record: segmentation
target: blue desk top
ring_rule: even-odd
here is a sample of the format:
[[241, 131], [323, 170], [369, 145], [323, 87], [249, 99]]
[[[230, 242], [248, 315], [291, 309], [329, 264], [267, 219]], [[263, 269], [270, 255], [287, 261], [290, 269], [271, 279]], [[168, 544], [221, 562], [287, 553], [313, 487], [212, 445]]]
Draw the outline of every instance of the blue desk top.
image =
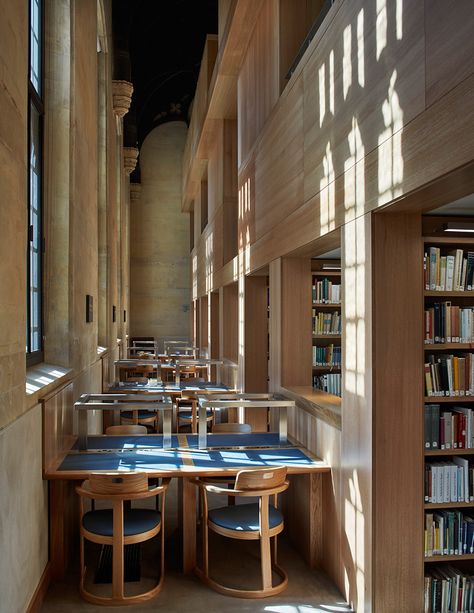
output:
[[[120, 451], [143, 449], [161, 449], [163, 446], [163, 438], [162, 434], [151, 434], [141, 436], [89, 435], [87, 444], [88, 450], [122, 450]], [[234, 433], [224, 434], [220, 433], [207, 435], [207, 443], [209, 448], [238, 447], [242, 446], [249, 447], [279, 447], [279, 437], [278, 433], [263, 433], [244, 433], [238, 434]], [[172, 435], [171, 447], [176, 450], [178, 447], [196, 449], [198, 448], [198, 434], [180, 434], [181, 444], [176, 434]], [[78, 441], [73, 448], [78, 450]]]
[[67, 454], [57, 470], [59, 478], [62, 471], [69, 471], [78, 474], [78, 478], [92, 471], [125, 470], [143, 470], [149, 473], [172, 473], [178, 476], [185, 474], [192, 475], [207, 474], [227, 472], [234, 473], [243, 468], [254, 468], [273, 465], [283, 465], [293, 472], [308, 472], [312, 469], [324, 470], [324, 464], [315, 460], [298, 448], [288, 449], [240, 450], [215, 451], [211, 450], [164, 450], [148, 449], [119, 452], [114, 451], [99, 453], [82, 453], [74, 452]]

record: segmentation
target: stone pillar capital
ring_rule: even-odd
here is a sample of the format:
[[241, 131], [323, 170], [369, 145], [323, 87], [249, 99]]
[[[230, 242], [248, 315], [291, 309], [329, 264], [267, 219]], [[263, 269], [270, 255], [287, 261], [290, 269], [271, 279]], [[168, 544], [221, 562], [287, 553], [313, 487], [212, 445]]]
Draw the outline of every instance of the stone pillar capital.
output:
[[114, 113], [119, 117], [123, 117], [129, 110], [132, 98], [133, 88], [133, 84], [124, 80], [113, 80], [112, 83], [113, 107]]
[[124, 165], [125, 174], [129, 175], [132, 173], [136, 166], [139, 152], [138, 148], [134, 147], [123, 147]]

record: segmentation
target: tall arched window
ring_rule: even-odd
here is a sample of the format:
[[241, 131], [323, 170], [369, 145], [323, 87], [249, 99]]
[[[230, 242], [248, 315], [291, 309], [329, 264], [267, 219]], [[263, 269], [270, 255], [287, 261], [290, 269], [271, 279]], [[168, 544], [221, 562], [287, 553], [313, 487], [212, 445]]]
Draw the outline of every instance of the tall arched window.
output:
[[39, 363], [43, 357], [42, 324], [42, 253], [43, 249], [42, 226], [42, 198], [43, 136], [42, 132], [44, 107], [43, 102], [43, 0], [30, 0], [29, 7], [30, 40], [29, 49], [29, 103], [28, 110], [29, 124], [28, 153], [29, 167], [28, 184], [28, 230], [27, 253], [27, 329], [26, 342], [27, 364]]

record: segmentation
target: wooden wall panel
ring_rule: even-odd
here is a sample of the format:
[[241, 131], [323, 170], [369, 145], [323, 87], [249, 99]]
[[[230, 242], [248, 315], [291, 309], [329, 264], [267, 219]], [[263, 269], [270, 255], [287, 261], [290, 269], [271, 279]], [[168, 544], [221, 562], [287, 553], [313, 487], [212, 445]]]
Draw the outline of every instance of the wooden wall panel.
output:
[[238, 283], [233, 283], [223, 288], [223, 305], [222, 316], [223, 334], [222, 357], [236, 363], [238, 362], [238, 327], [239, 323], [238, 308]]
[[208, 308], [208, 297], [207, 295], [200, 298], [200, 306], [199, 310], [200, 316], [200, 340], [199, 345], [202, 357], [205, 354], [207, 357], [209, 354], [209, 335], [208, 331], [209, 329], [208, 322], [209, 317]]
[[311, 384], [312, 370], [311, 294], [311, 263], [310, 258], [283, 258], [282, 262], [281, 301], [281, 365], [281, 378], [283, 387], [287, 387]]
[[43, 420], [43, 471], [48, 470], [57, 460], [60, 455], [71, 448], [74, 443], [75, 439], [73, 428], [74, 399], [73, 396], [73, 383], [69, 382], [49, 395], [41, 399]]
[[[245, 301], [244, 309], [245, 335], [244, 342], [245, 360], [244, 364], [245, 372], [245, 391], [251, 393], [268, 392], [268, 321], [267, 298], [267, 276], [250, 276], [245, 278], [245, 287], [244, 291]], [[267, 431], [267, 408], [262, 408], [245, 409], [245, 423], [249, 423], [254, 431]]]
[[429, 106], [474, 72], [474, 12], [472, 2], [468, 0], [425, 0], [426, 72], [426, 104]]
[[264, 0], [262, 7], [256, 22], [254, 31], [248, 47], [238, 80], [238, 92], [237, 99], [239, 122], [239, 165], [245, 160], [258, 135], [266, 121], [278, 98], [279, 92], [278, 43], [278, 4], [272, 0]]
[[421, 215], [375, 214], [373, 239], [374, 335], [374, 470], [373, 477], [374, 491], [373, 548], [374, 610], [388, 613], [423, 610], [423, 453], [423, 299]]

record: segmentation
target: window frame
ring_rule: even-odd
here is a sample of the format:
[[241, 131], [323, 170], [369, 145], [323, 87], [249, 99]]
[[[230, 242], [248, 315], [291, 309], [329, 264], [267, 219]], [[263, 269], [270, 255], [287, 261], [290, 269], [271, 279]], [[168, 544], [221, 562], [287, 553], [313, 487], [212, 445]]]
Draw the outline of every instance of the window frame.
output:
[[[39, 35], [39, 93], [31, 80], [31, 67], [32, 49], [31, 42], [32, 4], [33, 0], [29, 0], [28, 7], [28, 73], [27, 77], [28, 89], [27, 128], [27, 226], [26, 259], [26, 363], [27, 367], [42, 362], [44, 358], [43, 313], [43, 260], [44, 246], [43, 223], [44, 188], [44, 53], [44, 0], [38, 0], [40, 11], [39, 26], [40, 30]], [[32, 329], [31, 325], [32, 317], [31, 292], [31, 244], [32, 240], [31, 197], [31, 175], [32, 115], [32, 106], [38, 115], [39, 167], [38, 220], [37, 234], [39, 238], [38, 267], [38, 282], [39, 306], [37, 314], [39, 325], [39, 349], [32, 350]]]

